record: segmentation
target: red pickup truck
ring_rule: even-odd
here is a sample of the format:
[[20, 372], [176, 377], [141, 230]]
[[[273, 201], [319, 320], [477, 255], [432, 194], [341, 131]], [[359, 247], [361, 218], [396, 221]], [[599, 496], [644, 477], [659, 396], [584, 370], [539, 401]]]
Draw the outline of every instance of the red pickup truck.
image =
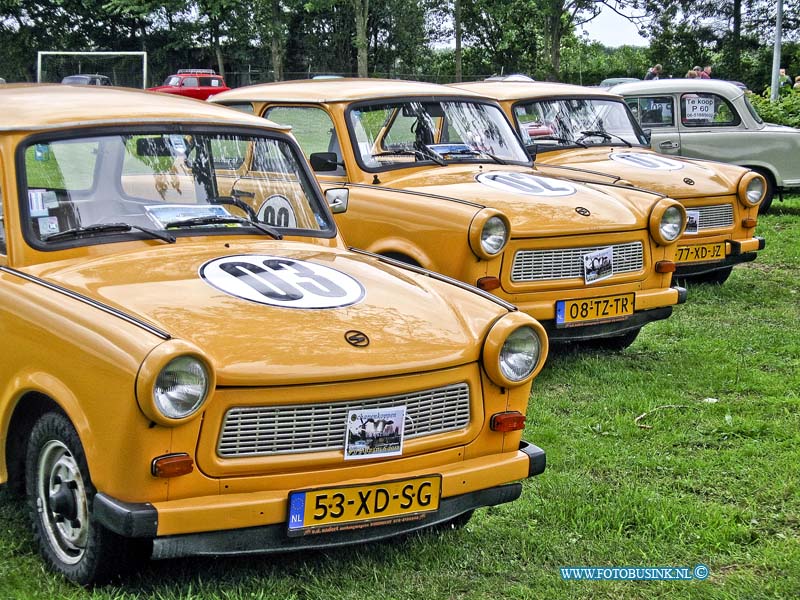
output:
[[213, 69], [180, 69], [177, 73], [168, 77], [161, 86], [148, 88], [149, 91], [153, 91], [174, 94], [204, 100], [213, 95], [229, 90], [221, 76], [216, 74]]

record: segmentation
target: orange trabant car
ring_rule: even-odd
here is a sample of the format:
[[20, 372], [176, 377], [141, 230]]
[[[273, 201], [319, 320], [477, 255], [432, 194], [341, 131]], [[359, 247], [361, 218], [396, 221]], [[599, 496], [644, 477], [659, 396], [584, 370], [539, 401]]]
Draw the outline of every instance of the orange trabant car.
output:
[[512, 501], [521, 494], [521, 481], [545, 470], [545, 452], [522, 439], [532, 380], [541, 368], [548, 349], [545, 330], [534, 319], [491, 294], [427, 271], [346, 248], [299, 147], [283, 127], [211, 104], [132, 90], [62, 86], [6, 86], [0, 92], [0, 168], [2, 187], [0, 234], [0, 481], [26, 496], [34, 537], [48, 566], [81, 585], [101, 581], [141, 558], [289, 551], [376, 540], [443, 523], [464, 523], [476, 508]]
[[341, 79], [255, 85], [216, 95], [213, 101], [291, 126], [330, 201], [347, 244], [430, 269], [490, 291], [537, 318], [546, 328], [551, 341], [581, 341], [617, 349], [631, 344], [644, 324], [670, 316], [673, 305], [684, 300], [684, 290], [670, 287], [676, 247], [685, 223], [685, 211], [677, 201], [643, 191], [598, 184], [590, 186], [542, 176], [532, 169], [530, 158], [498, 104], [472, 93], [440, 85], [391, 80]]
[[765, 245], [764, 239], [755, 235], [759, 207], [768, 189], [766, 181], [762, 175], [748, 169], [724, 163], [662, 155], [650, 150], [648, 138], [621, 97], [601, 90], [566, 84], [517, 81], [485, 81], [457, 84], [457, 87], [497, 99], [513, 122], [526, 145], [535, 152], [537, 168], [544, 173], [589, 180], [609, 174], [624, 184], [633, 185], [667, 195], [681, 202], [687, 211], [687, 228], [678, 243], [676, 277], [722, 284], [729, 276], [735, 264], [754, 260]]

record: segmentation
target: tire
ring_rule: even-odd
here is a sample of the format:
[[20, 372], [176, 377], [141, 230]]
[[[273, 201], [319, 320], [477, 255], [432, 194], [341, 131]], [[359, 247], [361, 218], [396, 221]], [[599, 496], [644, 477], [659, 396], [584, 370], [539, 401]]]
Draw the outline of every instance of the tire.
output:
[[774, 198], [775, 188], [775, 184], [771, 174], [767, 170], [756, 168], [751, 169], [765, 177], [767, 184], [767, 188], [764, 199], [759, 206], [758, 213], [759, 215], [766, 214], [770, 209]]
[[637, 328], [620, 335], [612, 337], [600, 338], [595, 339], [585, 342], [585, 346], [592, 349], [614, 352], [622, 351], [630, 346], [637, 338], [641, 328]]
[[76, 431], [66, 416], [57, 412], [49, 412], [40, 417], [32, 429], [28, 442], [25, 469], [28, 510], [35, 542], [41, 555], [50, 568], [76, 583], [85, 586], [105, 582], [132, 565], [131, 552], [133, 546], [143, 546], [142, 541], [123, 538], [98, 525], [92, 517], [92, 502], [96, 492], [90, 478], [84, 452]]

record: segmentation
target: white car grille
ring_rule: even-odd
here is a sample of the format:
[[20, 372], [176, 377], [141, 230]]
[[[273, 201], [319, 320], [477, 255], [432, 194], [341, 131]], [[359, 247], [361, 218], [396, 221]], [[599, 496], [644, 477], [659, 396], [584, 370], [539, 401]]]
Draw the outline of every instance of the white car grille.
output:
[[244, 407], [231, 408], [225, 414], [216, 453], [221, 457], [228, 458], [336, 450], [344, 447], [347, 414], [349, 410], [401, 406], [406, 406], [405, 439], [433, 435], [465, 428], [470, 422], [470, 392], [468, 383], [464, 382], [438, 388], [405, 394], [353, 401], [344, 401], [331, 403]]
[[699, 211], [698, 230], [723, 228], [732, 226], [733, 222], [733, 208], [731, 204], [723, 204], [721, 205], [705, 206], [687, 209], [690, 210], [695, 210]]
[[[590, 253], [609, 246], [538, 250], [522, 250], [515, 253], [511, 276], [511, 281], [518, 282], [557, 280], [579, 278], [583, 278], [584, 274], [583, 256]], [[613, 245], [613, 274], [629, 273], [643, 269], [643, 246], [640, 241]]]

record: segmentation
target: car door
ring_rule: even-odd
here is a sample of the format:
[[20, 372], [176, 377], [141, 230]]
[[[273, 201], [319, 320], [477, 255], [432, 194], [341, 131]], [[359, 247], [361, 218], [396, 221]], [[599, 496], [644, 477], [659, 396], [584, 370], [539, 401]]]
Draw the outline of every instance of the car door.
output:
[[714, 93], [683, 93], [678, 96], [680, 119], [680, 126], [681, 156], [714, 160], [733, 163], [740, 162], [747, 153], [747, 133], [741, 118], [733, 104], [721, 95]]
[[625, 101], [631, 109], [643, 129], [649, 131], [651, 136], [651, 148], [655, 151], [666, 154], [681, 155], [681, 134], [678, 127], [675, 106], [675, 98], [671, 95], [659, 95], [657, 96], [634, 96], [626, 97]]

